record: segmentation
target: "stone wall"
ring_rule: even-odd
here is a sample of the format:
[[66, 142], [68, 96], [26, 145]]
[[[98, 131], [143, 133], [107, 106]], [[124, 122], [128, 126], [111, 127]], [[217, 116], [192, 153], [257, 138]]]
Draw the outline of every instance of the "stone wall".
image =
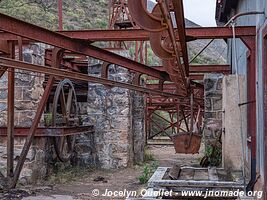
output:
[[132, 92], [132, 119], [132, 123], [133, 143], [134, 163], [139, 164], [137, 163], [141, 163], [144, 161], [144, 157], [145, 139], [146, 141], [145, 134], [145, 114], [146, 100], [145, 95], [139, 92]]
[[206, 130], [205, 131], [206, 139], [209, 140], [213, 140], [217, 138], [221, 133], [222, 125], [222, 85], [223, 75], [221, 74], [206, 74], [204, 78], [204, 88], [205, 92], [204, 96], [205, 100], [205, 126]]
[[[26, 71], [20, 70], [15, 70], [15, 126], [26, 127], [30, 127], [34, 118], [38, 104], [40, 100], [43, 93], [43, 86], [44, 76], [40, 74], [36, 73], [31, 73]], [[46, 175], [47, 165], [45, 162], [47, 154], [46, 149], [47, 142], [45, 138], [38, 138], [33, 141], [33, 144], [27, 156], [25, 164], [21, 174], [20, 179], [21, 183], [25, 183], [34, 182], [40, 179], [43, 179]], [[37, 44], [33, 44], [27, 47], [23, 47], [23, 61], [31, 63], [41, 65], [43, 65], [44, 59], [44, 49], [42, 45]], [[1, 79], [0, 77], [0, 126], [7, 126], [7, 74], [6, 72]], [[6, 174], [6, 164], [7, 156], [6, 143], [6, 137], [2, 137], [0, 141], [0, 169], [1, 173]], [[25, 142], [25, 137], [16, 137], [14, 144], [14, 165], [18, 161], [21, 151]], [[18, 54], [16, 48], [16, 56]]]
[[[21, 70], [16, 70], [15, 79], [15, 126], [24, 127], [30, 127], [35, 116], [38, 104], [42, 96], [44, 89], [43, 85], [44, 79], [44, 75], [36, 73], [31, 73]], [[26, 184], [39, 182], [44, 180], [50, 172], [53, 172], [53, 166], [57, 161], [54, 151], [53, 143], [51, 138], [35, 137], [22, 170], [20, 178], [20, 183]], [[94, 151], [92, 147], [94, 146], [93, 133], [76, 136], [75, 155], [72, 161], [73, 164], [81, 166], [87, 166], [95, 163], [94, 156]], [[44, 63], [44, 47], [40, 44], [36, 44], [27, 47], [23, 47], [23, 61], [31, 63], [41, 65]], [[0, 80], [0, 126], [7, 126], [7, 72]], [[6, 143], [7, 145], [6, 137], [1, 137], [0, 144], [0, 171], [2, 174], [6, 174], [6, 168], [7, 154]], [[25, 137], [16, 137], [14, 143], [14, 164], [16, 165], [25, 142]], [[79, 103], [79, 113], [83, 119], [87, 112], [87, 104]], [[40, 126], [44, 126], [44, 118], [43, 116], [39, 125]], [[86, 123], [83, 125], [92, 125]]]
[[[218, 142], [220, 137], [222, 133], [222, 85], [223, 75], [221, 74], [206, 74], [204, 78], [204, 91], [205, 107], [204, 134], [206, 145], [206, 150], [215, 146], [216, 146], [218, 151], [216, 153], [218, 154], [217, 157], [221, 157], [221, 148], [222, 148], [219, 142]], [[216, 159], [211, 162], [215, 162], [212, 164], [216, 164], [221, 158], [214, 158]]]
[[[20, 70], [16, 70], [15, 77], [15, 126], [30, 126], [35, 115], [36, 109], [43, 92], [43, 84], [44, 76], [37, 73], [30, 73], [26, 71]], [[5, 73], [1, 79], [0, 77], [0, 126], [6, 126], [7, 114], [7, 73]], [[39, 45], [32, 45], [27, 48], [23, 47], [23, 60], [30, 63], [43, 65], [43, 57], [44, 53], [43, 48]]]
[[[145, 98], [143, 94], [126, 89], [115, 87], [112, 88], [99, 84], [88, 83], [88, 102], [78, 103], [80, 117], [83, 125], [94, 125], [96, 132], [76, 136], [75, 155], [72, 160], [72, 164], [80, 166], [99, 166], [103, 168], [116, 168], [125, 167], [135, 163], [143, 162], [145, 126], [144, 115]], [[40, 74], [27, 72], [20, 70], [16, 70], [15, 81], [15, 126], [19, 126], [30, 127], [34, 118], [38, 104], [44, 91], [43, 86], [44, 76]], [[20, 182], [25, 184], [32, 183], [36, 183], [43, 180], [53, 169], [53, 164], [57, 161], [51, 140], [51, 138], [44, 138], [36, 137], [33, 141], [20, 177]], [[33, 45], [23, 49], [23, 57], [24, 61], [35, 64], [43, 65], [44, 57], [44, 48], [40, 45]], [[6, 126], [7, 118], [7, 75], [5, 74], [0, 80], [0, 126]], [[109, 67], [109, 79], [130, 83], [133, 78], [133, 74], [126, 69], [113, 65]], [[6, 142], [6, 138], [2, 137], [0, 143], [0, 172], [6, 174], [6, 163], [7, 157]], [[15, 137], [15, 152], [14, 159], [16, 163], [25, 142], [25, 138]], [[90, 75], [100, 76], [100, 64], [88, 69]], [[44, 125], [44, 120], [42, 117], [40, 126]]]
[[[87, 121], [95, 125], [95, 131], [96, 129], [95, 137], [96, 151], [98, 163], [102, 168], [110, 169], [126, 167], [134, 163], [138, 163], [143, 161], [144, 148], [145, 138], [144, 139], [145, 131], [144, 111], [145, 101], [144, 96], [139, 93], [122, 88], [105, 86], [100, 84], [95, 84], [89, 83], [88, 98], [88, 116]], [[124, 82], [131, 83], [133, 78], [133, 74], [129, 72], [129, 70], [113, 65], [109, 65], [109, 79]], [[90, 66], [88, 71], [90, 75], [100, 76], [101, 65], [92, 60]]]

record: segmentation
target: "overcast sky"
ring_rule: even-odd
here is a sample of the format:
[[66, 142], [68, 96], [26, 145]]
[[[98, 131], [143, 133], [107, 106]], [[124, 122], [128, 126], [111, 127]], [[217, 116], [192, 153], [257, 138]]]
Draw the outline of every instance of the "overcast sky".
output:
[[215, 19], [215, 14], [216, 0], [183, 0], [184, 6], [185, 17], [190, 20], [202, 26], [216, 26]]
[[[202, 26], [216, 26], [215, 17], [215, 12], [216, 0], [183, 0], [185, 16], [188, 19]], [[157, 0], [151, 0], [155, 2]]]

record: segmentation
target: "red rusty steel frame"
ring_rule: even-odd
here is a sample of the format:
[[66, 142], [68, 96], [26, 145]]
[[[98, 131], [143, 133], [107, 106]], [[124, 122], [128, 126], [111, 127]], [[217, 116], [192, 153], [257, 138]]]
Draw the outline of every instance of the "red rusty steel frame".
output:
[[184, 13], [183, 6], [183, 1], [181, 0], [172, 0], [173, 7], [175, 15], [176, 22], [178, 31], [179, 41], [181, 50], [183, 57], [183, 64], [185, 68], [187, 76], [189, 75], [189, 65], [187, 47], [186, 40], [185, 23]]
[[[5, 57], [9, 57], [11, 58], [13, 57], [14, 47], [14, 41], [0, 41], [0, 52], [2, 52], [1, 56]], [[7, 69], [7, 67], [0, 67], [0, 79], [3, 76]]]
[[[34, 136], [37, 137], [55, 137], [69, 135], [75, 135], [79, 134], [84, 133], [94, 132], [94, 127], [92, 126], [83, 126], [81, 127], [39, 127], [37, 128]], [[29, 129], [31, 128], [25, 127], [15, 127], [14, 130], [14, 136], [17, 137], [27, 137], [29, 132]], [[0, 137], [7, 136], [7, 127], [0, 127]]]
[[[134, 85], [109, 80], [102, 78], [92, 77], [81, 73], [54, 68], [60, 65], [61, 60], [58, 55], [50, 60], [53, 62], [52, 67], [35, 65], [2, 57], [0, 59], [0, 75], [8, 68], [11, 73], [14, 68], [16, 68], [50, 75], [44, 94], [39, 104], [32, 127], [28, 130], [27, 139], [17, 165], [13, 176], [12, 164], [9, 160], [8, 169], [8, 177], [10, 178], [9, 187], [15, 187], [27, 154], [36, 132], [38, 133], [38, 124], [47, 102], [55, 77], [67, 78], [89, 82], [100, 83], [111, 86], [117, 86], [152, 94], [147, 99], [147, 108], [146, 112], [151, 114], [156, 110], [163, 110], [172, 114], [175, 112], [179, 113], [183, 116], [181, 120], [185, 123], [189, 132], [188, 119], [190, 116], [190, 109], [195, 113], [200, 106], [203, 106], [203, 88], [193, 89], [194, 94], [198, 94], [201, 98], [194, 98], [194, 108], [190, 108], [190, 99], [173, 93], [172, 86], [177, 87], [175, 84], [163, 84], [163, 81], [170, 80], [169, 76], [165, 71], [147, 66], [102, 49], [92, 46], [89, 41], [142, 41], [149, 40], [149, 32], [142, 30], [121, 30], [63, 31], [59, 33], [53, 32], [10, 17], [0, 13], [0, 29], [5, 32], [0, 32], [0, 40], [14, 40], [14, 43], [18, 42], [20, 58], [22, 57], [21, 47], [24, 40], [37, 41], [57, 47], [61, 48], [58, 52], [68, 50], [73, 53], [90, 56], [104, 61], [118, 65], [137, 72], [141, 74], [145, 74], [162, 80], [160, 84], [156, 85], [150, 84], [145, 88]], [[250, 50], [251, 60], [248, 75], [248, 101], [255, 101], [256, 97], [255, 41], [256, 31], [256, 27], [236, 27], [236, 37], [241, 39]], [[174, 39], [179, 43], [184, 42], [185, 36], [189, 36], [195, 39], [215, 39], [232, 38], [232, 29], [225, 27], [216, 27], [212, 28], [192, 28], [184, 29], [185, 33], [180, 33], [179, 37]], [[252, 160], [256, 163], [256, 103], [248, 104], [248, 132], [251, 132], [252, 148]], [[203, 73], [215, 72], [219, 71], [229, 73], [229, 66], [217, 66], [188, 66], [190, 75], [198, 79], [203, 79]], [[12, 139], [17, 130], [12, 122], [12, 112], [13, 102], [11, 101], [12, 93], [10, 93], [12, 86], [12, 77], [10, 72], [9, 83], [10, 85], [8, 102], [10, 114], [8, 115], [9, 119], [8, 128], [9, 144], [8, 157], [12, 158]], [[5, 53], [5, 46], [0, 46]], [[195, 118], [195, 114], [191, 115], [191, 118]], [[147, 123], [149, 122], [149, 118], [147, 118]], [[16, 37], [21, 36], [21, 38]]]
[[[149, 32], [145, 30], [141, 29], [136, 29], [126, 30], [81, 30], [63, 31], [57, 32], [73, 39], [79, 39], [91, 41], [149, 41]], [[232, 29], [227, 27], [200, 27], [196, 28], [186, 28], [186, 35], [192, 37], [196, 39], [224, 39], [233, 37], [232, 33]], [[239, 37], [252, 36], [256, 36], [256, 30], [255, 26], [238, 26], [234, 29], [236, 29], [236, 37], [241, 38]], [[0, 40], [17, 40], [17, 37], [13, 34], [5, 32], [0, 32]]]
[[[160, 98], [158, 99], [166, 100], [170, 102], [174, 102], [179, 103], [188, 102], [188, 99], [190, 98], [178, 98], [180, 99], [176, 98], [168, 97], [168, 98], [158, 95], [159, 96], [154, 95], [153, 98], [155, 99]], [[194, 93], [196, 96], [194, 99], [197, 101], [199, 101], [203, 100], [203, 95], [202, 93], [202, 97], [201, 94], [199, 94], [201, 97], [198, 97], [197, 94], [195, 94], [196, 92], [200, 92], [202, 91], [203, 93], [204, 89], [202, 88], [198, 88], [194, 89]], [[155, 89], [154, 87], [153, 89]], [[148, 98], [150, 98], [149, 96]], [[164, 91], [164, 88], [163, 89]]]
[[23, 166], [27, 155], [33, 140], [35, 132], [37, 128], [46, 105], [47, 100], [49, 96], [51, 90], [53, 86], [54, 81], [54, 77], [52, 76], [50, 76], [43, 95], [38, 107], [34, 120], [30, 129], [27, 136], [26, 141], [24, 145], [17, 164], [14, 172], [14, 176], [12, 177], [12, 181], [10, 182], [8, 187], [10, 188], [14, 188], [16, 185], [18, 180]]
[[9, 53], [9, 48], [8, 41], [6, 40], [0, 40], [0, 51], [4, 53], [5, 54], [9, 54], [10, 52]]
[[[170, 66], [167, 71], [170, 76], [170, 79], [176, 84], [178, 89], [183, 89], [180, 91], [187, 95], [188, 92], [186, 88], [189, 88], [188, 81], [188, 75], [189, 77], [188, 69], [188, 65], [186, 65], [186, 60], [188, 61], [187, 55], [183, 55], [183, 52], [187, 52], [187, 50], [183, 51], [180, 51], [180, 47], [183, 42], [182, 37], [177, 41], [172, 22], [169, 10], [169, 6], [165, 0], [158, 1], [158, 2], [153, 9], [151, 14], [147, 9], [146, 1], [142, 0], [136, 1], [132, 0], [128, 0], [129, 9], [132, 16], [135, 21], [138, 25], [146, 30], [150, 31], [150, 43], [152, 49], [156, 55], [163, 59], [170, 59], [175, 60], [174, 65]], [[166, 34], [164, 33], [168, 33], [166, 40], [161, 41], [161, 35]], [[173, 75], [171, 69], [175, 69], [179, 72], [178, 75]], [[184, 19], [182, 15], [182, 22]]]
[[[130, 29], [134, 28], [137, 29], [139, 28], [134, 22], [129, 12], [127, 1], [128, 0], [109, 0], [110, 1], [109, 20], [109, 29]], [[144, 41], [135, 41], [135, 53], [134, 60], [144, 64], [147, 60], [147, 47], [148, 46], [144, 45]], [[115, 48], [113, 47], [117, 47], [127, 49], [129, 48], [126, 43], [120, 42], [113, 42], [109, 41], [109, 46]], [[133, 43], [132, 43], [128, 45], [133, 45]]]
[[[157, 107], [158, 110], [162, 109], [167, 110], [165, 109], [173, 110], [173, 108], [175, 108], [177, 104], [183, 106], [184, 106], [183, 110], [187, 110], [186, 111], [190, 109], [190, 107], [188, 107], [189, 102], [176, 102], [178, 103], [170, 102], [162, 102], [159, 100], [156, 99], [150, 103], [148, 107], [148, 109], [153, 109]], [[198, 105], [201, 105], [202, 108], [203, 106], [202, 107], [203, 102], [197, 102], [195, 99], [195, 104], [197, 105], [194, 105], [194, 109], [197, 110], [198, 110]]]
[[[203, 73], [212, 73], [212, 72], [228, 74], [230, 73], [230, 70], [226, 70], [223, 65], [221, 69], [219, 65], [213, 66], [214, 65], [208, 66], [204, 65], [202, 69], [202, 66], [199, 66], [195, 68], [193, 67], [189, 70], [191, 70], [191, 74], [190, 72], [189, 77], [193, 80], [203, 80]], [[82, 62], [77, 62], [73, 61], [67, 62], [69, 61], [64, 62], [66, 61], [62, 62], [63, 67], [64, 66], [78, 72], [81, 71], [77, 68], [84, 67], [88, 67], [88, 63], [86, 61]], [[166, 72], [163, 68], [157, 67], [153, 67], [157, 70], [162, 72]], [[51, 60], [47, 59], [46, 58], [46, 63], [49, 67], [50, 66]], [[139, 73], [139, 75], [143, 75], [141, 74]]]
[[7, 67], [0, 67], [0, 78], [3, 76], [7, 69]]
[[58, 30], [61, 31], [63, 30], [63, 5], [62, 0], [58, 0], [58, 21], [59, 27], [58, 25]]
[[76, 72], [68, 71], [66, 70], [53, 68], [45, 66], [36, 65], [18, 61], [16, 61], [12, 59], [2, 58], [0, 56], [0, 66], [15, 68], [35, 72], [51, 75], [53, 75], [59, 77], [66, 78], [83, 81], [95, 83], [99, 83], [115, 87], [121, 87], [146, 93], [157, 94], [163, 96], [167, 96], [179, 98], [187, 98], [183, 96], [178, 95], [180, 94], [165, 93], [161, 91], [157, 90], [151, 90], [151, 89], [133, 85], [128, 83], [118, 82], [97, 77], [95, 77], [80, 73]]
[[166, 24], [162, 21], [161, 17], [157, 16], [154, 15], [147, 11], [146, 0], [137, 0], [139, 1], [132, 0], [128, 0], [128, 7], [131, 15], [134, 20], [138, 25], [140, 27], [150, 31], [151, 32], [159, 32], [164, 30], [167, 28]]
[[[151, 123], [155, 124], [159, 129], [160, 127], [160, 131], [155, 134], [151, 135], [151, 130], [148, 131], [147, 139], [152, 139], [156, 136], [162, 133], [164, 133], [168, 135], [166, 132], [168, 129], [172, 128], [173, 132], [175, 129], [176, 128], [178, 128], [177, 131], [188, 132], [190, 131], [188, 124], [189, 119], [191, 120], [193, 119], [194, 121], [199, 120], [198, 122], [198, 126], [199, 128], [199, 123], [201, 123], [201, 117], [197, 117], [198, 115], [201, 116], [203, 115], [203, 111], [200, 112], [200, 108], [192, 110], [193, 109], [188, 110], [188, 113], [191, 113], [186, 115], [184, 109], [180, 110], [180, 107], [177, 108], [177, 107], [167, 110], [162, 110], [169, 113], [171, 121], [168, 120], [156, 113], [154, 112], [160, 109], [157, 107], [153, 107], [155, 108], [150, 108], [151, 111], [148, 111], [149, 115], [145, 118], [147, 118], [147, 126], [151, 128]], [[164, 120], [167, 124], [167, 126], [165, 127], [163, 127], [154, 120], [152, 119], [152, 115], [154, 115]], [[179, 119], [178, 117], [175, 123], [173, 120], [173, 115], [174, 113], [178, 113], [179, 115]], [[186, 125], [187, 130], [185, 130], [182, 128], [180, 126], [182, 122], [183, 120], [185, 127]], [[193, 123], [191, 123], [191, 128], [192, 130]], [[180, 118], [180, 115], [182, 115], [182, 118]], [[181, 110], [181, 114], [179, 114], [180, 112]]]
[[[7, 127], [8, 125], [7, 132], [7, 173], [8, 183], [12, 182], [12, 180], [14, 169], [14, 158], [13, 160], [14, 154], [14, 121], [15, 113], [14, 115], [15, 103], [15, 75], [15, 71], [13, 68], [9, 68], [8, 71], [8, 88], [7, 107]], [[8, 47], [9, 49], [9, 57], [12, 59], [16, 58], [15, 57], [15, 47], [13, 43], [9, 43]], [[22, 59], [21, 54], [19, 54], [19, 59]], [[20, 51], [21, 49], [21, 44], [19, 49]]]
[[[247, 89], [248, 97], [247, 101], [250, 102], [255, 102], [253, 103], [248, 104], [248, 116], [247, 125], [248, 133], [251, 133], [251, 168], [252, 172], [254, 169], [255, 173], [250, 174], [252, 175], [250, 176], [256, 176], [256, 159], [257, 155], [256, 156], [257, 144], [257, 133], [256, 126], [257, 122], [256, 121], [257, 117], [256, 108], [256, 93], [257, 89], [256, 72], [256, 37], [250, 37], [246, 36], [240, 38], [249, 50], [250, 52], [250, 65], [248, 68], [247, 75], [248, 73], [247, 80]], [[250, 182], [247, 187], [251, 187]], [[250, 180], [255, 179], [256, 181], [256, 177], [254, 177]]]
[[[189, 77], [193, 80], [203, 80], [203, 73], [209, 73], [213, 72], [220, 73], [228, 74], [230, 73], [230, 69], [229, 65], [191, 65], [189, 70], [190, 72]], [[62, 65], [73, 70], [78, 72], [80, 71], [79, 68], [82, 67], [88, 67], [88, 62], [86, 61], [80, 61], [70, 60], [67, 57], [65, 62], [63, 58], [63, 60], [61, 64]], [[51, 59], [49, 54], [47, 54], [45, 58], [46, 64], [46, 65], [50, 66], [51, 64], [52, 59]], [[159, 66], [155, 66], [151, 68], [153, 68], [161, 72], [166, 72], [166, 71], [163, 67]], [[228, 66], [228, 70], [227, 68]]]
[[[85, 30], [69, 31], [65, 31], [59, 32], [65, 35], [72, 38], [79, 39], [94, 41], [149, 41], [149, 32], [145, 30], [139, 29], [132, 29], [130, 30]], [[186, 28], [186, 35], [192, 37], [196, 39], [224, 39], [233, 37], [232, 33], [232, 29], [227, 27], [200, 27], [196, 28]], [[252, 36], [256, 36], [256, 30], [255, 26], [238, 26], [234, 29], [236, 29], [236, 37]]]
[[160, 79], [168, 80], [168, 75], [158, 71], [152, 68], [145, 65], [126, 58], [118, 55], [114, 53], [107, 51], [85, 43], [80, 41], [74, 40], [68, 37], [40, 27], [31, 24], [8, 16], [0, 13], [0, 29], [13, 34], [17, 35], [47, 44], [53, 45], [53, 46], [69, 50], [83, 55], [87, 55], [97, 59], [101, 60], [124, 67], [128, 69], [132, 70], [155, 77]]
[[[30, 128], [25, 142], [14, 172], [13, 176], [8, 176], [9, 181], [8, 184], [8, 188], [15, 188], [24, 164], [31, 145], [39, 123], [42, 115], [45, 109], [46, 105], [48, 99], [54, 84], [55, 80], [55, 76], [51, 75], [50, 75], [47, 83], [42, 97], [39, 103], [34, 119]], [[54, 68], [58, 68], [60, 64], [60, 59], [62, 55], [62, 49], [57, 48], [53, 48], [53, 63], [51, 69]], [[22, 51], [21, 41], [19, 41], [20, 47], [19, 46], [19, 51]], [[19, 52], [19, 55], [22, 55], [21, 52]], [[9, 67], [14, 69], [14, 67], [8, 66]], [[22, 63], [24, 63], [20, 61], [16, 61]], [[13, 126], [14, 128], [14, 123]]]
[[[221, 73], [228, 73], [228, 75], [231, 71], [230, 66], [228, 65], [190, 65], [189, 68], [189, 72], [192, 73], [214, 73], [212, 72]], [[154, 68], [160, 71], [166, 71], [163, 66], [155, 66], [152, 68]]]
[[[264, 86], [263, 89], [264, 93], [264, 97], [266, 96], [267, 92], [267, 80], [266, 76], [267, 72], [267, 63], [266, 59], [267, 49], [267, 27], [266, 25], [262, 32], [262, 36], [263, 42], [262, 41], [263, 50], [262, 54], [263, 62], [263, 72], [262, 74]], [[265, 165], [264, 171], [267, 172], [267, 141], [267, 124], [267, 100], [265, 97], [264, 99], [264, 103], [263, 107], [264, 111], [264, 124], [265, 122], [264, 130], [263, 132], [265, 133], [263, 141], [266, 141], [264, 142], [265, 156], [265, 162], [264, 167]], [[267, 176], [264, 177], [264, 182], [263, 187], [265, 192], [263, 198], [267, 199]]]
[[[176, 67], [176, 68], [180, 75], [178, 80], [175, 78], [173, 78], [175, 83], [182, 83], [186, 88], [190, 88], [187, 81], [187, 77], [189, 77], [189, 65], [188, 61], [187, 48], [186, 48], [182, 50], [181, 48], [185, 46], [186, 47], [185, 35], [185, 31], [186, 30], [182, 29], [184, 24], [184, 16], [178, 16], [182, 18], [176, 18], [176, 22], [178, 27], [178, 32], [179, 40], [177, 41], [176, 35], [174, 29], [172, 19], [169, 11], [169, 5], [166, 0], [157, 1], [160, 8], [164, 22], [167, 24], [167, 29], [169, 37], [169, 41], [172, 46], [172, 49], [174, 53], [174, 57], [173, 60], [177, 61], [170, 67], [172, 68]], [[175, 14], [177, 17], [176, 12], [180, 12], [183, 13], [183, 8], [182, 10], [183, 5], [181, 0], [179, 0], [179, 4], [177, 1], [176, 7], [177, 5], [176, 9], [179, 8], [179, 10], [175, 10]], [[172, 80], [172, 78], [170, 72], [168, 72], [170, 75]]]

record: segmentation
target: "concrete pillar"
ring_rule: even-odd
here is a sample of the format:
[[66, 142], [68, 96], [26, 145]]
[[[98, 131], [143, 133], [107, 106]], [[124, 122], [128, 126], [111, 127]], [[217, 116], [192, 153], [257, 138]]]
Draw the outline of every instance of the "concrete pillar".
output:
[[[243, 155], [242, 148], [246, 147], [247, 131], [247, 122], [246, 105], [239, 107], [238, 103], [245, 103], [247, 98], [246, 97], [246, 81], [244, 76], [240, 76], [238, 78], [234, 75], [224, 76], [223, 81], [223, 127], [224, 131], [222, 139], [223, 145], [223, 167], [232, 171], [237, 170], [242, 170], [243, 163], [243, 159], [245, 159], [245, 155]], [[239, 87], [238, 89], [238, 84], [237, 79], [239, 79]], [[240, 96], [240, 102], [239, 99], [239, 94]], [[239, 112], [241, 108], [241, 113]]]

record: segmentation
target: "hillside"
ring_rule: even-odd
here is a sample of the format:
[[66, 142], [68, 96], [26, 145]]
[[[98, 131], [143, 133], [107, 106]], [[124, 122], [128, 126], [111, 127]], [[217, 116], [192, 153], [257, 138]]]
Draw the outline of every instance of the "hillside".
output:
[[[222, 64], [226, 63], [227, 53], [227, 45], [224, 40], [221, 39], [217, 39], [212, 42], [201, 54], [201, 55], [196, 58], [193, 63], [202, 64]], [[192, 58], [208, 44], [210, 40], [197, 40], [188, 43], [188, 47], [189, 57]], [[185, 19], [186, 28], [187, 27], [200, 27], [199, 25], [187, 19]]]
[[[65, 30], [94, 29], [106, 29], [108, 26], [109, 0], [63, 0], [63, 24]], [[0, 12], [37, 25], [53, 30], [58, 30], [57, 4], [57, 0], [0, 0]], [[224, 63], [226, 60], [226, 43], [222, 40], [216, 40], [193, 62], [203, 64], [209, 64]], [[206, 40], [199, 40], [188, 43], [189, 57], [191, 58], [205, 46], [209, 42]], [[161, 63], [154, 55], [149, 48], [149, 65], [156, 65]], [[198, 25], [191, 21], [186, 19], [186, 27], [197, 27]], [[148, 7], [152, 11], [154, 3], [148, 0]], [[101, 43], [96, 45], [104, 46], [105, 45]]]
[[[107, 28], [108, 20], [108, 2], [110, 1], [104, 0], [63, 0], [63, 13], [64, 19], [63, 21], [65, 30], [86, 29], [99, 28], [103, 29]], [[47, 28], [51, 30], [57, 30], [58, 26], [57, 7], [57, 0], [0, 0], [0, 12], [37, 25]]]

